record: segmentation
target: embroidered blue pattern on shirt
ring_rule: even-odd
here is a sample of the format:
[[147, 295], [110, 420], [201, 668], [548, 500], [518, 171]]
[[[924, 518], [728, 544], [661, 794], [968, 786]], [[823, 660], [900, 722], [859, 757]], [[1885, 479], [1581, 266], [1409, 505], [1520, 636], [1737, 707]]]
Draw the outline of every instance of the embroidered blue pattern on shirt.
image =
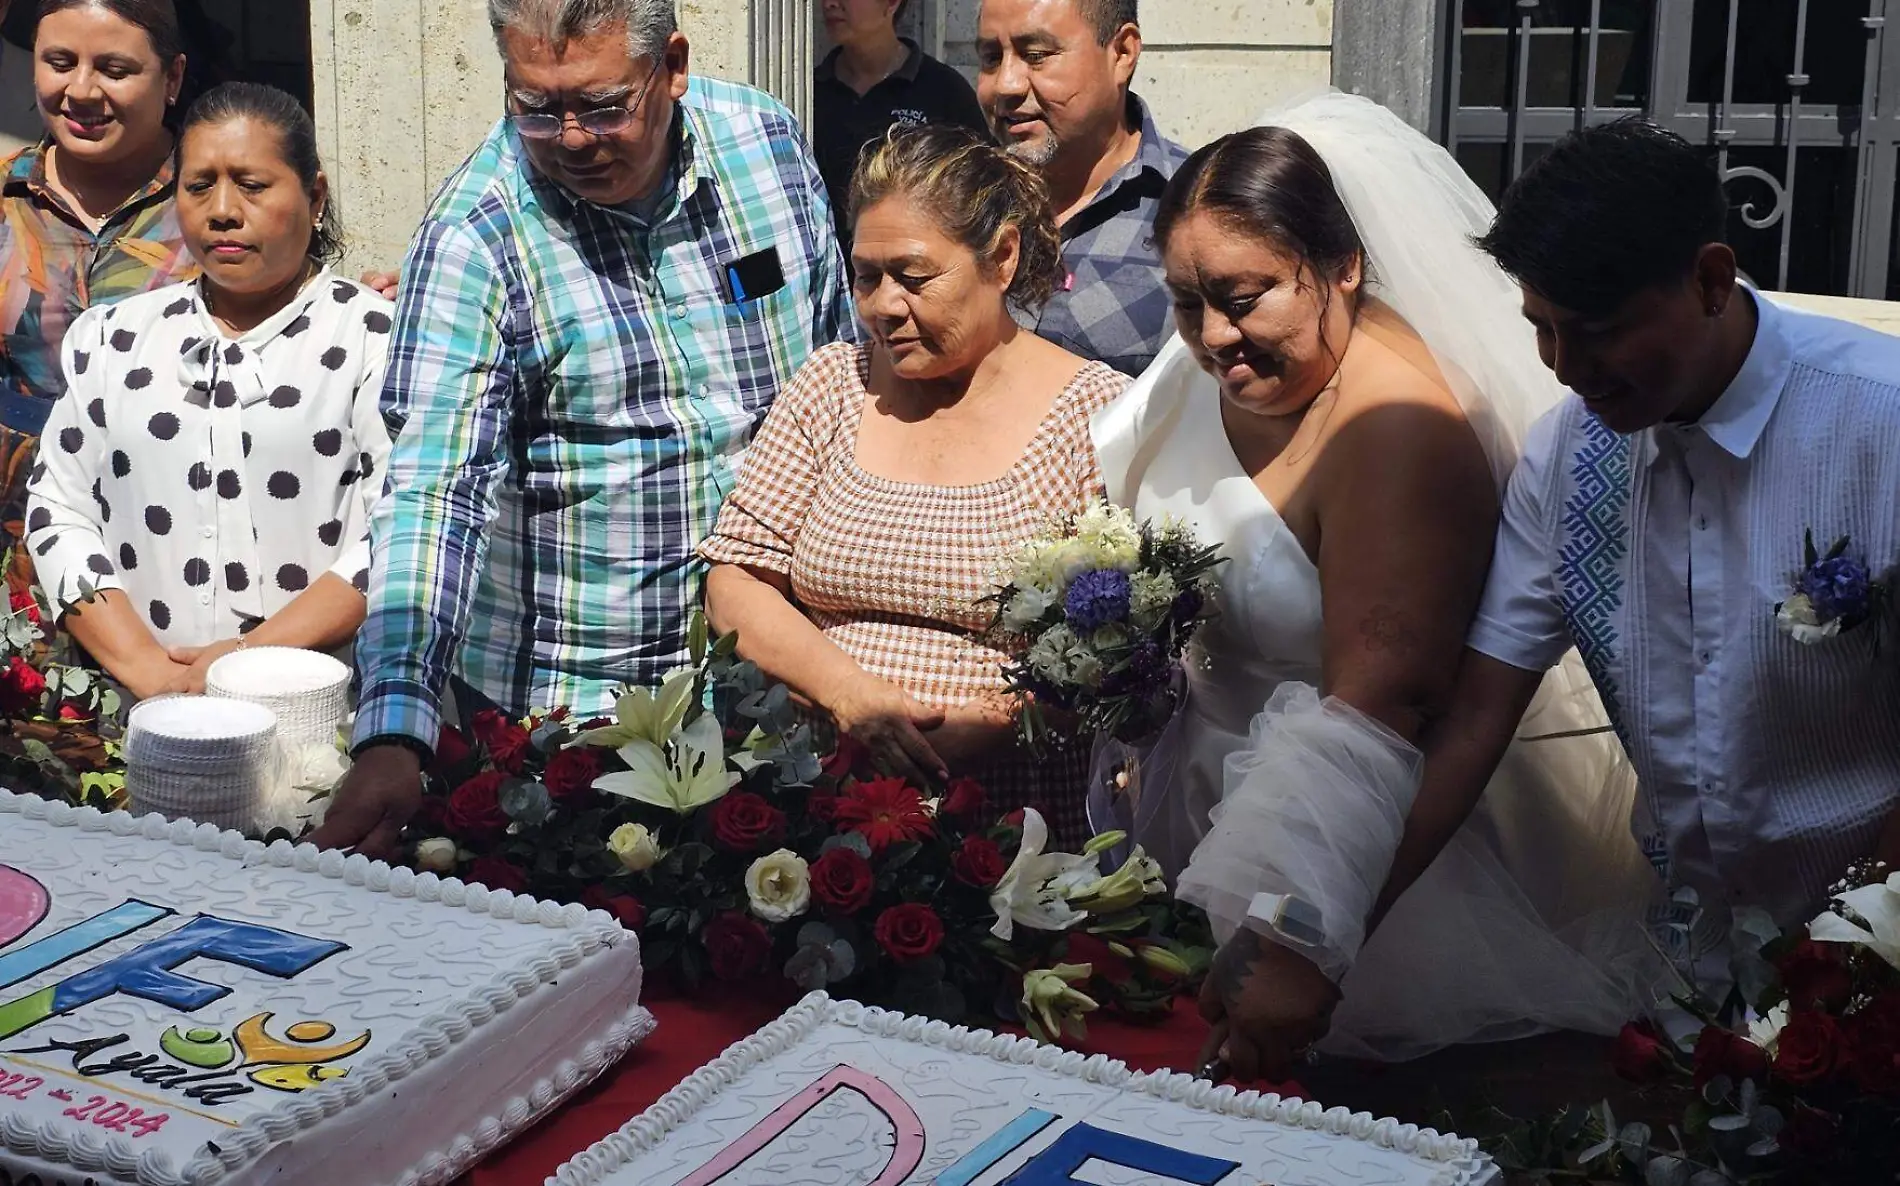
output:
[[1583, 442], [1575, 456], [1570, 493], [1564, 506], [1557, 572], [1564, 614], [1573, 638], [1598, 691], [1613, 727], [1628, 749], [1629, 741], [1621, 709], [1621, 695], [1613, 676], [1617, 642], [1616, 620], [1624, 601], [1629, 534], [1627, 517], [1631, 488], [1631, 442], [1608, 428], [1595, 415], [1583, 414]]

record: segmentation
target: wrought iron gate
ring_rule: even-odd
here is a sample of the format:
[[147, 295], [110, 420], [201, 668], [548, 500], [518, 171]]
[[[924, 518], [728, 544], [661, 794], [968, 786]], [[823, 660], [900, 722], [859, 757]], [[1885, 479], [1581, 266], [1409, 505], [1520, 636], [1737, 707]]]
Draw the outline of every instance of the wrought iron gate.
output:
[[1895, 193], [1900, 155], [1900, 0], [1446, 0], [1450, 20], [1438, 76], [1444, 142], [1493, 198], [1535, 156], [1571, 128], [1641, 112], [1711, 151], [1732, 195], [1731, 239], [1749, 275], [1767, 287], [1900, 300]]

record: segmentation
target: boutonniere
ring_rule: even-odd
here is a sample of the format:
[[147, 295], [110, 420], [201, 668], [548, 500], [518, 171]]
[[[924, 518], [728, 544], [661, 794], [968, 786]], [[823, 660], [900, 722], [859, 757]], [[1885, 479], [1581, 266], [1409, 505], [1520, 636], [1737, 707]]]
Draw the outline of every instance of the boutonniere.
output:
[[1874, 578], [1863, 556], [1853, 552], [1849, 536], [1841, 536], [1824, 554], [1818, 553], [1811, 529], [1804, 538], [1804, 567], [1793, 577], [1791, 597], [1776, 606], [1777, 628], [1800, 644], [1815, 645], [1872, 621], [1876, 625], [1875, 648], [1879, 648], [1878, 626], [1891, 601], [1891, 580]]

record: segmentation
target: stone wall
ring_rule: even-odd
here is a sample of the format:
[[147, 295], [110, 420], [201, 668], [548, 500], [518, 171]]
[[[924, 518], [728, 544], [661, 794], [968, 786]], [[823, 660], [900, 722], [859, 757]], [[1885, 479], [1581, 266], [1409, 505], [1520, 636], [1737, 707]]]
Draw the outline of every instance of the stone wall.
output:
[[[396, 266], [436, 187], [485, 136], [500, 111], [501, 71], [486, 24], [483, 0], [311, 0], [310, 36], [316, 119], [351, 241], [348, 267]], [[1246, 124], [1274, 100], [1327, 83], [1334, 0], [1146, 0], [1142, 13], [1146, 46], [1137, 84], [1168, 134], [1192, 145]], [[752, 61], [752, 0], [680, 0], [681, 24], [691, 43], [695, 72], [749, 81]], [[945, 59], [973, 74], [977, 0], [925, 0], [930, 20], [941, 20]]]

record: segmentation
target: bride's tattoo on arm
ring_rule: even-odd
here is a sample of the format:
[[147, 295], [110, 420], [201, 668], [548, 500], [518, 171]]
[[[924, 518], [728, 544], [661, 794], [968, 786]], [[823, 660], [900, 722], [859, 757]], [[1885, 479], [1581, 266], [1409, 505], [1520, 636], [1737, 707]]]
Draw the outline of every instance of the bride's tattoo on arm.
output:
[[1418, 648], [1418, 639], [1402, 612], [1392, 606], [1382, 604], [1374, 606], [1360, 623], [1360, 629], [1369, 651], [1409, 654]]

